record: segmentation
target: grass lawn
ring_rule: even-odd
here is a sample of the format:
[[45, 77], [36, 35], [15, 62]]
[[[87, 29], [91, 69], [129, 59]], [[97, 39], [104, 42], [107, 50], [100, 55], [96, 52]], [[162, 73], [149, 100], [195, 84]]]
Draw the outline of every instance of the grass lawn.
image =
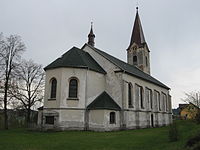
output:
[[200, 125], [196, 125], [195, 123], [188, 121], [177, 121], [178, 128], [179, 132], [179, 141], [175, 142], [169, 142], [168, 137], [168, 127], [135, 130], [112, 132], [101, 132], [79, 131], [52, 132], [38, 132], [28, 131], [25, 129], [11, 129], [7, 131], [3, 130], [0, 130], [0, 150], [184, 150], [183, 148], [187, 139], [192, 136], [200, 132]]

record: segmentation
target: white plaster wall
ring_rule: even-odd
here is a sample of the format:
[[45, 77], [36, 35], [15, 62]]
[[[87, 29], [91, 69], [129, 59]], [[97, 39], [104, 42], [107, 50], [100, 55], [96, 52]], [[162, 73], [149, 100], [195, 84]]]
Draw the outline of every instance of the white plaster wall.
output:
[[120, 70], [117, 66], [112, 63], [98, 53], [94, 51], [94, 50], [87, 46], [82, 50], [84, 50], [90, 54], [98, 63], [107, 73], [105, 76], [105, 80], [106, 84], [105, 85], [105, 89], [108, 93], [116, 102], [119, 106], [122, 106], [122, 81], [120, 76], [113, 71]]
[[104, 91], [105, 91], [105, 75], [97, 72], [92, 71], [88, 71], [87, 75], [87, 79], [85, 80], [87, 80], [86, 84], [87, 82], [86, 89], [86, 104], [88, 105], [98, 96]]
[[[127, 74], [123, 74], [122, 77], [124, 81], [124, 92], [125, 108], [130, 110], [139, 111], [137, 110], [144, 111], [144, 113], [139, 113], [139, 123], [141, 127], [144, 126], [148, 126], [147, 119], [148, 119], [147, 114], [149, 110], [152, 112], [159, 112], [157, 116], [157, 118], [160, 126], [161, 125], [166, 124], [165, 122], [166, 122], [165, 119], [167, 115], [168, 117], [168, 119], [171, 114], [162, 115], [162, 113], [161, 112], [166, 112], [166, 111], [162, 106], [162, 110], [160, 111], [158, 109], [156, 105], [159, 102], [155, 101], [154, 92], [154, 90], [160, 92], [160, 96], [162, 92], [166, 94], [167, 95], [169, 95], [169, 90], [166, 89], [158, 86], [149, 82], [145, 81], [135, 77], [131, 76]], [[143, 100], [144, 98], [144, 104], [145, 108], [143, 110], [140, 106], [140, 102], [137, 99], [135, 95], [135, 94], [137, 91], [135, 89], [136, 84], [142, 86], [144, 91]], [[133, 89], [132, 94], [133, 92], [132, 98], [133, 96], [133, 108], [129, 108], [128, 105], [128, 91], [127, 93], [128, 87], [128, 83], [132, 83]], [[145, 89], [146, 87], [152, 90], [153, 108], [153, 110], [150, 109], [150, 103], [148, 101], [145, 95]], [[133, 122], [136, 120], [132, 119], [132, 124], [130, 120], [126, 121], [128, 127], [136, 125]], [[163, 100], [161, 96], [160, 98], [161, 102], [161, 107], [163, 104]], [[168, 108], [168, 109], [167, 113], [170, 113], [171, 108]], [[171, 107], [170, 103], [169, 106]], [[126, 114], [129, 115], [129, 113]], [[169, 120], [168, 123], [166, 123], [169, 124]], [[154, 120], [155, 121], [156, 117]], [[125, 118], [127, 118], [126, 116]]]
[[83, 130], [84, 126], [84, 110], [60, 110], [59, 115], [59, 124], [60, 128], [67, 128], [76, 129], [80, 128], [80, 129], [82, 128]]
[[[60, 80], [62, 75], [62, 71], [59, 69], [51, 69], [53, 70], [48, 70], [46, 71], [45, 86], [44, 102], [44, 108], [58, 108], [60, 105], [60, 99], [61, 93], [58, 91], [61, 91], [61, 80]], [[50, 82], [52, 78], [56, 78], [57, 82], [57, 87], [56, 98], [55, 100], [51, 99], [50, 98], [51, 82]]]
[[[118, 130], [120, 127], [120, 118], [119, 111], [107, 110], [90, 110], [89, 115], [89, 128], [90, 130], [103, 131], [107, 131]], [[116, 123], [112, 124], [110, 124], [110, 112], [115, 112], [116, 116]]]
[[[104, 120], [104, 124], [107, 132], [108, 131], [115, 130], [120, 128], [120, 116], [119, 111], [109, 110], [105, 110]], [[110, 124], [110, 114], [111, 112], [115, 112], [116, 116], [116, 123], [112, 124]]]
[[[152, 92], [155, 90], [160, 92], [160, 93], [162, 92], [166, 94], [167, 96], [169, 93], [169, 91], [167, 89], [163, 88], [151, 83], [144, 80], [142, 80], [138, 78], [131, 76], [127, 74], [123, 74], [122, 78], [127, 82], [125, 83], [130, 83], [128, 82], [132, 83], [133, 87], [133, 104], [136, 105], [135, 94], [135, 84], [142, 86], [144, 90], [144, 98], [143, 96], [144, 100], [145, 104], [144, 103], [145, 108], [143, 109], [141, 109], [141, 107], [138, 108], [141, 110], [148, 110], [148, 109], [147, 105], [149, 104], [147, 100], [145, 100], [146, 96], [145, 98], [145, 89], [146, 87], [152, 90]], [[126, 96], [126, 107], [128, 110], [128, 96]], [[128, 94], [128, 92], [125, 92], [125, 94]], [[153, 101], [154, 99], [154, 93], [153, 95]], [[136, 107], [132, 108], [135, 109], [136, 109]], [[156, 103], [158, 102], [154, 102], [154, 104]], [[128, 86], [128, 85], [129, 84], [125, 85]], [[128, 88], [125, 89], [128, 90]]]
[[89, 113], [89, 128], [92, 129], [99, 129], [97, 128], [103, 129], [104, 127], [104, 120], [105, 110], [90, 110]]
[[[44, 99], [45, 107], [50, 108], [85, 108], [85, 98], [87, 101], [87, 105], [89, 104], [98, 96], [105, 90], [105, 75], [100, 73], [85, 69], [71, 68], [59, 68], [57, 69], [47, 70], [46, 73], [45, 96], [45, 101]], [[78, 100], [69, 99], [68, 97], [69, 85], [69, 79], [73, 77], [74, 77], [78, 79]], [[57, 93], [56, 100], [49, 101], [50, 89], [50, 81], [54, 76], [57, 80]]]
[[[56, 68], [58, 69], [47, 70], [46, 73], [45, 97], [44, 104], [45, 108], [56, 108], [48, 111], [57, 111], [59, 114], [59, 120], [58, 124], [60, 128], [84, 128], [85, 109], [87, 106], [89, 104], [99, 95], [105, 90], [105, 78], [104, 74], [103, 74], [86, 69], [70, 68]], [[69, 88], [69, 82], [71, 77], [74, 77], [78, 79], [78, 94], [77, 99], [73, 99], [69, 98], [68, 94]], [[53, 77], [57, 79], [57, 92], [56, 99], [54, 100], [49, 100], [50, 90], [50, 81]]]
[[148, 120], [146, 120], [150, 118], [147, 118], [147, 117], [147, 113], [145, 112], [140, 112], [139, 115], [139, 127], [144, 128], [148, 126], [147, 122], [148, 124]]
[[136, 115], [134, 111], [128, 111], [126, 117], [127, 115], [127, 121], [126, 119], [127, 123], [126, 121], [127, 128], [132, 129], [136, 128]]
[[[61, 86], [61, 94], [60, 107], [63, 108], [85, 108], [85, 99], [86, 81], [86, 77], [87, 71], [86, 69], [70, 68], [60, 68], [62, 72], [62, 74], [61, 81], [62, 79]], [[70, 78], [72, 78], [74, 77], [78, 79], [78, 97], [77, 95], [78, 100], [70, 99], [69, 96], [69, 84]], [[73, 105], [71, 103], [77, 103]]]

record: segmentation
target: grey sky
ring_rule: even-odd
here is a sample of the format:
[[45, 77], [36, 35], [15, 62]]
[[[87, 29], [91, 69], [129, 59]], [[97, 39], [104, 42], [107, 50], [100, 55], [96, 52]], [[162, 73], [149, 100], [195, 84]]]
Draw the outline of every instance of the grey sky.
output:
[[[36, 62], [41, 64], [46, 65], [64, 53], [73, 46], [81, 47], [87, 41], [87, 37], [90, 27], [90, 22], [94, 21], [94, 32], [96, 36], [95, 42], [97, 47], [125, 61], [126, 61], [126, 49], [129, 43], [135, 14], [136, 0], [83, 0], [85, 1], [77, 0], [0, 0], [0, 32], [3, 32], [5, 37], [11, 34], [17, 34], [21, 36], [27, 47], [24, 57], [28, 59], [32, 59]], [[199, 59], [200, 53], [200, 0], [139, 0], [139, 12], [146, 40], [151, 52], [151, 69], [152, 75], [170, 87], [171, 87], [171, 94], [173, 98], [173, 107], [176, 107], [178, 103], [182, 102], [180, 99], [184, 97], [184, 92], [189, 92], [195, 90], [200, 90], [200, 63]]]

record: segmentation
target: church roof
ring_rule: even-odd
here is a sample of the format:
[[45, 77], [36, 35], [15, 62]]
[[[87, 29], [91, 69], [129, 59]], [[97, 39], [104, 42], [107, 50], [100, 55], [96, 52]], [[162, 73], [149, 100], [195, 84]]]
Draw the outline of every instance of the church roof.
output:
[[104, 91], [104, 92], [99, 95], [94, 101], [87, 106], [87, 109], [91, 110], [102, 109], [117, 110], [121, 110], [120, 106], [116, 103], [108, 93]]
[[134, 25], [133, 27], [131, 39], [129, 47], [130, 49], [130, 46], [134, 43], [135, 43], [139, 46], [143, 46], [145, 43], [146, 45], [146, 43], [142, 27], [138, 11], [138, 7], [137, 9]]
[[46, 70], [57, 68], [63, 67], [76, 68], [84, 68], [95, 71], [101, 73], [106, 74], [106, 73], [102, 67], [90, 56], [90, 54], [78, 48], [74, 47], [73, 47], [59, 58], [54, 61], [43, 69]]
[[89, 46], [91, 48], [99, 54], [105, 58], [110, 61], [121, 69], [119, 72], [124, 72], [131, 75], [142, 79], [155, 84], [162, 87], [166, 89], [171, 89], [168, 87], [167, 86], [156, 79], [148, 74], [145, 73], [133, 65], [131, 65], [122, 61], [117, 58], [110, 55], [98, 49], [87, 44], [86, 43], [83, 47], [83, 49], [85, 45]]

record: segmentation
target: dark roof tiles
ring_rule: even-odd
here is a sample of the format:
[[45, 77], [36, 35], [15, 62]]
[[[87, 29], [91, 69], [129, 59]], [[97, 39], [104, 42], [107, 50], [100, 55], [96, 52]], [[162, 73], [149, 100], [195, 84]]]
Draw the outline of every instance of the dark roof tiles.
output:
[[142, 46], [146, 44], [144, 35], [140, 19], [139, 15], [138, 10], [137, 11], [134, 24], [132, 33], [131, 38], [130, 44], [129, 47], [130, 49], [130, 46], [134, 43], [135, 43], [139, 46]]
[[73, 47], [59, 58], [54, 61], [50, 64], [44, 68], [46, 70], [58, 68], [62, 67], [77, 68], [87, 68], [87, 69], [95, 71], [101, 73], [106, 74], [106, 73], [102, 67], [90, 56], [90, 54], [78, 48], [74, 47]]
[[90, 110], [104, 109], [113, 110], [121, 110], [120, 106], [114, 101], [110, 95], [108, 95], [108, 93], [104, 91], [103, 93], [102, 93], [98, 96], [97, 97], [94, 101], [87, 106], [87, 109]]
[[148, 74], [145, 73], [136, 67], [127, 63], [124, 62], [104, 52], [87, 44], [85, 45], [87, 45], [99, 54], [105, 58], [110, 61], [121, 69], [121, 71], [125, 72], [126, 73], [142, 79], [155, 84], [160, 86], [166, 89], [171, 89], [159, 81]]

